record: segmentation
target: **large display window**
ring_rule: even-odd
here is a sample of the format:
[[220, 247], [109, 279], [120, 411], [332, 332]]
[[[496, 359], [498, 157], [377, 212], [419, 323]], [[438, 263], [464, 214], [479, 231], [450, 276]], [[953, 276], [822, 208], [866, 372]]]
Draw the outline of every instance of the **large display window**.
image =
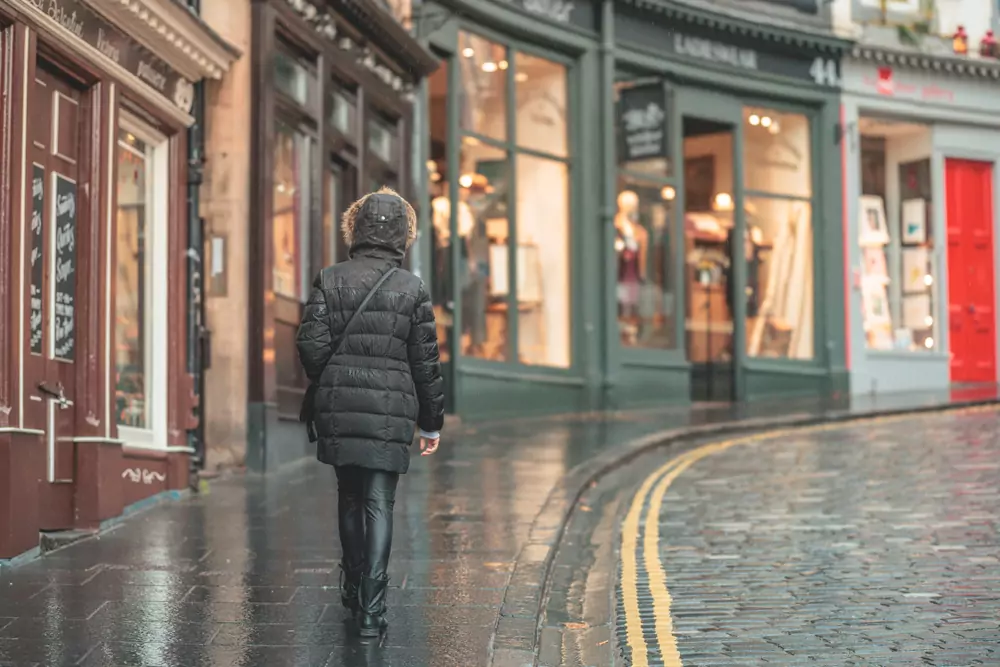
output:
[[[468, 32], [460, 32], [456, 57], [450, 62], [451, 74], [443, 68], [431, 78], [431, 146], [430, 177], [435, 301], [442, 349], [454, 347], [465, 357], [568, 369], [571, 363], [570, 257], [571, 253], [570, 170], [567, 67], [561, 63], [527, 53]], [[455, 82], [451, 113], [457, 120], [457, 150], [449, 163], [447, 122], [449, 81]], [[453, 332], [456, 303], [460, 304], [460, 332]], [[457, 254], [458, 264], [452, 269], [452, 260]]]
[[117, 141], [117, 196], [115, 268], [116, 292], [114, 327], [115, 399], [115, 414], [121, 437], [133, 445], [166, 446], [166, 341], [163, 328], [153, 324], [167, 320], [167, 212], [168, 172], [166, 139], [138, 120], [124, 113]]
[[855, 241], [860, 248], [862, 260], [862, 316], [867, 348], [873, 350], [925, 351], [938, 349], [934, 282], [937, 274], [932, 198], [931, 169], [932, 138], [930, 125], [863, 116], [858, 120], [861, 143], [861, 195], [859, 203], [858, 237]]
[[747, 267], [746, 294], [747, 356], [808, 360], [814, 358], [814, 266], [812, 202], [811, 137], [809, 120], [806, 115], [746, 106], [743, 110], [744, 140], [743, 153], [746, 233], [743, 245]]

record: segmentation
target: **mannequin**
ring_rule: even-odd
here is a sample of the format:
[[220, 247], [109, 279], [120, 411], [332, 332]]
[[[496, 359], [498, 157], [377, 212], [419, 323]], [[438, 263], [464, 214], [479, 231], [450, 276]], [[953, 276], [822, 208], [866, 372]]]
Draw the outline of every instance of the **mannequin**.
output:
[[623, 190], [617, 198], [618, 211], [614, 220], [616, 231], [615, 247], [618, 260], [618, 311], [623, 337], [633, 343], [638, 333], [639, 317], [640, 285], [646, 282], [649, 236], [647, 231], [638, 221], [639, 197], [633, 190]]

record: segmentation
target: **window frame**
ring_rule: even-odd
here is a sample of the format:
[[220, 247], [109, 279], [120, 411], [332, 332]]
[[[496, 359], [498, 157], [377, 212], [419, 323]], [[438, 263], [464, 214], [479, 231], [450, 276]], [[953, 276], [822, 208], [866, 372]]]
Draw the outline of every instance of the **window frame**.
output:
[[[127, 446], [149, 449], [165, 450], [168, 446], [168, 329], [151, 325], [156, 322], [167, 322], [169, 313], [168, 240], [170, 232], [170, 192], [172, 175], [169, 160], [169, 138], [157, 129], [120, 107], [117, 130], [131, 133], [146, 144], [147, 176], [147, 230], [145, 256], [146, 287], [144, 297], [150, 305], [144, 311], [144, 375], [147, 409], [147, 428], [140, 428], [117, 424], [119, 437]], [[116, 153], [114, 157], [117, 164], [117, 153], [122, 147], [117, 138], [115, 142]]]
[[[449, 122], [447, 156], [450, 215], [450, 237], [458, 239], [458, 169], [451, 166], [459, 164], [463, 139], [471, 138], [486, 146], [505, 152], [509, 182], [507, 204], [508, 291], [507, 295], [506, 350], [505, 360], [490, 360], [463, 354], [460, 335], [453, 333], [461, 330], [461, 290], [457, 288], [461, 258], [458, 244], [451, 243], [451, 286], [456, 313], [452, 324], [453, 356], [463, 369], [488, 373], [499, 370], [524, 371], [550, 376], [578, 376], [581, 363], [579, 356], [581, 327], [577, 326], [579, 289], [577, 282], [579, 250], [576, 228], [579, 222], [580, 165], [579, 114], [568, 111], [566, 120], [567, 148], [565, 157], [517, 145], [516, 53], [551, 61], [565, 68], [567, 110], [579, 108], [580, 92], [580, 65], [578, 59], [497, 33], [477, 24], [461, 22], [456, 31], [456, 49], [447, 61], [448, 73], [447, 107], [454, 122]], [[517, 253], [508, 250], [518, 247], [517, 182], [517, 157], [523, 155], [562, 163], [566, 166], [568, 223], [567, 244], [568, 264], [567, 289], [569, 340], [570, 351], [568, 366], [522, 363], [519, 356], [520, 320], [517, 287], [519, 272]], [[509, 65], [505, 72], [505, 139], [501, 140], [459, 127], [457, 113], [458, 93], [461, 83], [459, 68], [458, 34], [471, 34], [504, 48]]]

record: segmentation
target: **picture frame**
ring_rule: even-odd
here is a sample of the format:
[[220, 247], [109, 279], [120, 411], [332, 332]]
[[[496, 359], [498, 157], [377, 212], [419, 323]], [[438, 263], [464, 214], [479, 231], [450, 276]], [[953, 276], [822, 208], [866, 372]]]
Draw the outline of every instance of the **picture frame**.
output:
[[865, 329], [870, 330], [882, 325], [890, 325], [891, 317], [887, 291], [884, 285], [871, 281], [865, 281], [862, 286], [862, 300]]
[[862, 195], [859, 202], [859, 243], [862, 247], [883, 246], [889, 243], [889, 235], [883, 198], [872, 195]]
[[929, 286], [925, 282], [925, 276], [929, 275], [929, 269], [928, 265], [929, 255], [927, 248], [923, 247], [904, 247], [902, 251], [902, 274], [903, 278], [902, 289], [903, 293], [925, 293]]
[[889, 281], [884, 248], [879, 247], [867, 247], [863, 249], [863, 274], [865, 278], [878, 281], [886, 285]]
[[920, 198], [903, 200], [901, 208], [901, 240], [903, 244], [917, 245], [927, 243], [927, 200]]

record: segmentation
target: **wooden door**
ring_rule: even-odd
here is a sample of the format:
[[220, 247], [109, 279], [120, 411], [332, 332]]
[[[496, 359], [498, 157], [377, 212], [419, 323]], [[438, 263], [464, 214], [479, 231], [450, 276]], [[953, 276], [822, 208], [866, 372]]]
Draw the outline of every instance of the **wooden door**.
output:
[[948, 159], [945, 168], [947, 209], [950, 349], [951, 357], [951, 381], [956, 382], [996, 382], [996, 344], [994, 290], [993, 208], [992, 193], [993, 171], [991, 163]]
[[25, 391], [28, 401], [26, 416], [29, 427], [45, 431], [47, 473], [40, 483], [40, 519], [42, 530], [70, 528], [73, 524], [74, 429], [75, 421], [74, 398], [76, 394], [77, 325], [81, 317], [77, 301], [78, 219], [83, 213], [78, 203], [79, 163], [81, 156], [79, 131], [84, 126], [80, 92], [38, 62], [29, 112], [30, 187], [28, 193], [29, 231], [25, 265], [29, 274], [29, 311], [25, 358]]

